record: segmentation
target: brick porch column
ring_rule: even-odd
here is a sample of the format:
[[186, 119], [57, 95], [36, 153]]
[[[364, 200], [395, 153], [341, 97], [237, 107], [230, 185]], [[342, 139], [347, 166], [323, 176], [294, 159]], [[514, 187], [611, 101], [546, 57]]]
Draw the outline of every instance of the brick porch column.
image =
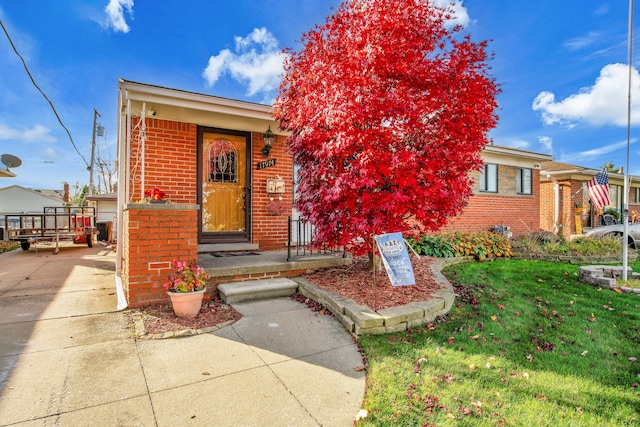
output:
[[197, 237], [199, 204], [127, 204], [124, 211], [123, 262], [122, 280], [129, 307], [136, 307], [168, 302], [169, 298], [163, 285], [172, 269], [171, 262], [175, 260], [187, 261], [191, 259], [197, 259], [198, 253]]

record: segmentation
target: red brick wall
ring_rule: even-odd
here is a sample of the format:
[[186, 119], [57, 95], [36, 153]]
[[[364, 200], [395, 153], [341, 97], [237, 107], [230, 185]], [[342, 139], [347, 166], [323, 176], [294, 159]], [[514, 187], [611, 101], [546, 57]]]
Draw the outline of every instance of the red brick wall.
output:
[[[287, 241], [287, 220], [292, 213], [293, 197], [293, 166], [292, 157], [286, 153], [286, 137], [278, 135], [268, 158], [276, 160], [276, 165], [258, 171], [257, 166], [259, 162], [267, 160], [262, 153], [264, 145], [261, 133], [253, 133], [253, 182], [252, 201], [253, 225], [252, 229], [253, 243], [259, 244], [260, 250], [267, 250], [284, 249]], [[266, 188], [267, 178], [278, 177], [283, 179], [286, 185], [285, 194], [268, 194]]]
[[[144, 149], [144, 189], [140, 188], [141, 182], [136, 180], [131, 182], [130, 202], [140, 201], [142, 191], [157, 187], [166, 192], [172, 203], [196, 203], [197, 197], [196, 191], [197, 153], [197, 126], [193, 124], [176, 122], [151, 118], [146, 118], [146, 133]], [[132, 173], [141, 172], [141, 167], [135, 168], [135, 159], [132, 157]], [[132, 156], [134, 156], [136, 146], [132, 143]]]
[[[146, 118], [146, 125], [144, 179], [144, 188], [142, 190], [140, 180], [131, 180], [130, 201], [135, 202], [141, 200], [142, 191], [157, 187], [166, 192], [171, 203], [180, 203], [195, 204], [197, 199], [197, 125], [150, 118]], [[254, 133], [252, 135], [253, 145], [252, 159], [246, 163], [252, 168], [252, 243], [258, 244], [260, 250], [284, 249], [287, 241], [287, 219], [292, 210], [293, 167], [291, 156], [286, 153], [285, 136], [277, 136], [269, 157], [276, 160], [275, 166], [257, 170], [258, 163], [265, 160], [262, 151], [264, 146], [262, 133]], [[283, 194], [266, 194], [266, 179], [277, 176], [285, 180], [287, 191]], [[141, 165], [135, 168], [135, 158], [132, 158], [132, 173], [141, 172]], [[132, 157], [137, 147], [132, 143]]]
[[186, 261], [197, 258], [197, 205], [170, 204], [164, 205], [129, 204], [124, 213], [124, 224], [123, 285], [130, 308], [169, 301], [163, 286], [168, 274], [174, 270], [170, 263], [174, 260]]
[[468, 204], [460, 215], [452, 219], [441, 231], [490, 231], [494, 226], [499, 225], [509, 226], [513, 237], [524, 235], [531, 231], [536, 231], [540, 229], [540, 204], [539, 170], [532, 169], [532, 195], [520, 195], [516, 194], [515, 167], [499, 165], [498, 170], [498, 193], [482, 193], [478, 191], [478, 185], [474, 183], [474, 193], [470, 198]]

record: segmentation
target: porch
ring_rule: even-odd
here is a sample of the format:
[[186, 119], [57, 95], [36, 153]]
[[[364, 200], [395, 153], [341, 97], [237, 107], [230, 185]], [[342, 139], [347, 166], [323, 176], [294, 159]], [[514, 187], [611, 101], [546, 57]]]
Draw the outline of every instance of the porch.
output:
[[200, 247], [198, 254], [199, 265], [204, 268], [211, 277], [208, 288], [212, 292], [219, 284], [252, 280], [296, 277], [310, 270], [351, 264], [351, 258], [345, 257], [343, 252], [334, 253], [293, 256], [287, 250], [275, 251], [261, 251], [245, 250], [233, 252], [208, 251], [205, 247]]

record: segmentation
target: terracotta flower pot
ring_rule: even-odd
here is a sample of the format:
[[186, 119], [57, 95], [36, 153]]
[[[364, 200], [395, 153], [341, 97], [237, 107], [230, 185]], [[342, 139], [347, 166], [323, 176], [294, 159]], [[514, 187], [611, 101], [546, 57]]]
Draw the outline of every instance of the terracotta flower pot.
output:
[[199, 313], [206, 288], [201, 290], [192, 292], [166, 292], [170, 297], [173, 309], [177, 317], [182, 318], [195, 318]]

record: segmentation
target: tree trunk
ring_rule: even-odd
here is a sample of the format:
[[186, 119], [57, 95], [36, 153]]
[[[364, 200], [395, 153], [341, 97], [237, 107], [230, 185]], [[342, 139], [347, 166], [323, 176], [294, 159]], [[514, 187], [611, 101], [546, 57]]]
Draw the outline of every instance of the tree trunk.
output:
[[381, 271], [382, 269], [382, 259], [380, 255], [379, 254], [375, 254], [371, 252], [368, 252], [369, 262], [369, 268], [373, 271]]

